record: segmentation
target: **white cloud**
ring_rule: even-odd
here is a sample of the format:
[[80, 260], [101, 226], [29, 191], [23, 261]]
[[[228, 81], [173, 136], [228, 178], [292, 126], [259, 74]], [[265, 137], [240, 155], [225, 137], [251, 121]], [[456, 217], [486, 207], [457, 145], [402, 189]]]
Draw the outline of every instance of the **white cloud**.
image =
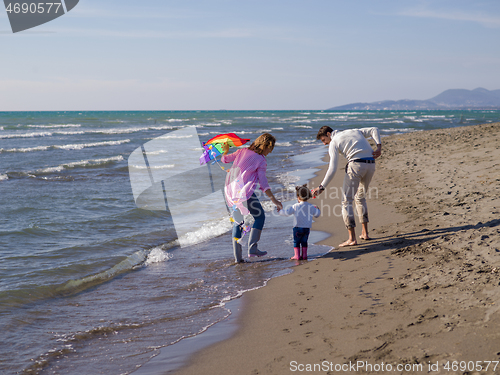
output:
[[469, 13], [461, 11], [441, 11], [425, 9], [413, 9], [400, 12], [399, 15], [406, 16], [422, 18], [430, 18], [451, 20], [456, 21], [460, 21], [473, 22], [478, 23], [486, 27], [493, 28], [500, 28], [500, 16], [491, 15], [487, 15], [482, 13]]

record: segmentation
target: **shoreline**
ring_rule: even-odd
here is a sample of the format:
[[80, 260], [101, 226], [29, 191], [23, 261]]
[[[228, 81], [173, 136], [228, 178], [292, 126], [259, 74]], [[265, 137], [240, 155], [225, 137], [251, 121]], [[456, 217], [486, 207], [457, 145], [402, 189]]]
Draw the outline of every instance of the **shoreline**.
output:
[[[378, 186], [377, 199], [368, 202], [372, 241], [364, 241], [356, 246], [333, 251], [321, 258], [306, 262], [284, 277], [271, 279], [266, 288], [244, 294], [245, 308], [239, 318], [239, 328], [233, 337], [198, 352], [175, 374], [221, 374], [248, 373], [282, 374], [297, 370], [299, 365], [329, 363], [333, 366], [358, 361], [376, 365], [382, 363], [411, 367], [415, 373], [437, 367], [436, 373], [447, 373], [443, 367], [452, 361], [499, 361], [500, 335], [490, 328], [500, 322], [500, 294], [495, 287], [500, 284], [499, 214], [500, 210], [498, 164], [500, 123], [441, 129], [383, 138], [383, 153], [371, 186]], [[345, 228], [334, 223], [336, 217], [322, 218], [315, 223], [313, 230], [336, 227], [332, 236], [321, 242], [336, 247], [346, 237]], [[360, 373], [372, 373], [373, 368], [361, 368]], [[317, 187], [319, 177], [314, 177], [311, 184]], [[329, 186], [341, 186], [336, 180]], [[491, 368], [480, 373], [493, 373]], [[321, 178], [325, 166], [318, 172]], [[342, 173], [337, 173], [335, 178], [343, 177]], [[446, 154], [446, 163], [440, 158]]]

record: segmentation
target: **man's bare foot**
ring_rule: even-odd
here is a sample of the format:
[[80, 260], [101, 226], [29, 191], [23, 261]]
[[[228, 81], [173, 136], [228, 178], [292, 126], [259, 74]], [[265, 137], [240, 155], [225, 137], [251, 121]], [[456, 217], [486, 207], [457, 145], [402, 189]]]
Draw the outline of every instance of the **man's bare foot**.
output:
[[360, 235], [359, 238], [363, 240], [371, 240], [371, 238], [367, 235]]
[[342, 247], [353, 246], [357, 245], [357, 241], [353, 240], [354, 241], [348, 240], [343, 243], [339, 244], [339, 247]]

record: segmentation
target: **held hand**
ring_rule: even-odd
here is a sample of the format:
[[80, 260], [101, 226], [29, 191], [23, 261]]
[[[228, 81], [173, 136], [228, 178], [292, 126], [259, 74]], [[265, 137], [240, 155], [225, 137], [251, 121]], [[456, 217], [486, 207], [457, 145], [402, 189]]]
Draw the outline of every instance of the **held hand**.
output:
[[222, 146], [223, 152], [224, 150], [224, 155], [228, 153], [229, 149], [229, 145], [226, 143], [225, 142]]
[[276, 202], [272, 202], [276, 205], [277, 209], [277, 211], [280, 212], [283, 208], [283, 206], [281, 202], [277, 200], [274, 201]]
[[312, 190], [312, 192], [314, 197], [316, 197], [320, 195], [322, 191], [319, 187]]

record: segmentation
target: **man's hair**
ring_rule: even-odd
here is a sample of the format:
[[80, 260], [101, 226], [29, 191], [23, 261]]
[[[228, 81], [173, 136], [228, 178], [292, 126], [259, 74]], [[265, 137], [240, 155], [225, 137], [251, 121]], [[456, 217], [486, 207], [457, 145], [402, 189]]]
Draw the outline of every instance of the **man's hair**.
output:
[[327, 133], [332, 133], [333, 131], [334, 130], [330, 127], [328, 126], [324, 126], [320, 128], [317, 135], [317, 140], [320, 140], [322, 136], [327, 136]]
[[305, 185], [295, 187], [297, 196], [299, 198], [303, 201], [307, 201], [308, 199], [312, 198], [312, 194], [310, 190], [307, 188], [307, 184], [303, 184]]
[[249, 149], [255, 152], [260, 155], [262, 155], [265, 149], [268, 148], [272, 151], [276, 142], [276, 140], [274, 136], [268, 133], [264, 133], [258, 137], [249, 147]]

